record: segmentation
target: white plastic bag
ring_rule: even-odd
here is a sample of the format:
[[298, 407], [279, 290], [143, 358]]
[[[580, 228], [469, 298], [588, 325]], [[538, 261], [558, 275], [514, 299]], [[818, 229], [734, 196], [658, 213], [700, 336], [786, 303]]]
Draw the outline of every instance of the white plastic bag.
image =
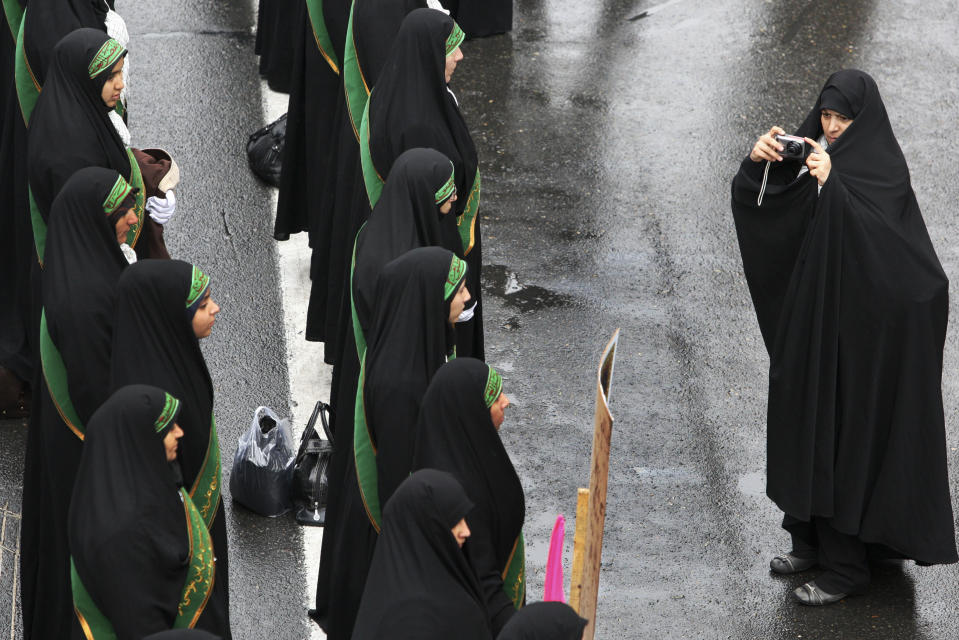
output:
[[290, 493], [293, 465], [296, 452], [288, 418], [281, 419], [270, 408], [261, 406], [256, 409], [250, 428], [240, 437], [234, 457], [230, 482], [230, 491], [233, 499], [259, 514], [272, 517], [285, 513], [291, 508]]

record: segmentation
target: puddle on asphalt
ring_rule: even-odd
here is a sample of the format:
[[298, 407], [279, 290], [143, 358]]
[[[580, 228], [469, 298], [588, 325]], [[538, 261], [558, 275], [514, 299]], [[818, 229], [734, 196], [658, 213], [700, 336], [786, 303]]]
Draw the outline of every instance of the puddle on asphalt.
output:
[[[534, 285], [522, 284], [516, 274], [503, 265], [489, 265], [483, 267], [484, 293], [503, 299], [506, 304], [514, 307], [524, 312], [571, 305], [574, 300], [571, 296], [559, 293]], [[516, 321], [517, 329], [520, 324]]]
[[747, 495], [761, 496], [765, 496], [766, 492], [766, 480], [765, 473], [761, 471], [757, 471], [741, 475], [737, 484], [739, 491]]

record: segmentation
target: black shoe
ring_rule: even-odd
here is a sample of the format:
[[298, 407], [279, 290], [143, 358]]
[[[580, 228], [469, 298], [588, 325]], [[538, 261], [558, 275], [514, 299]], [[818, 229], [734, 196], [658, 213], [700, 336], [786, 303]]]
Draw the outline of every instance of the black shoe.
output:
[[830, 594], [817, 587], [814, 581], [811, 581], [802, 585], [793, 591], [794, 598], [803, 605], [814, 606], [822, 606], [832, 604], [846, 598], [849, 594], [843, 593]]
[[770, 569], [775, 573], [783, 575], [789, 575], [809, 570], [817, 564], [816, 558], [800, 558], [794, 555], [790, 552], [785, 554], [774, 557], [770, 562]]

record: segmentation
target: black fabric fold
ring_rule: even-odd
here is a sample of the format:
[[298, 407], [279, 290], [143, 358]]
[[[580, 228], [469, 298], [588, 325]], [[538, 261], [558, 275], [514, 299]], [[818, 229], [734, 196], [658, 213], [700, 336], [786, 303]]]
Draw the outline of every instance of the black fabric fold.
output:
[[516, 614], [497, 636], [497, 640], [581, 640], [587, 621], [579, 616], [569, 605], [559, 602], [537, 602], [526, 606]]

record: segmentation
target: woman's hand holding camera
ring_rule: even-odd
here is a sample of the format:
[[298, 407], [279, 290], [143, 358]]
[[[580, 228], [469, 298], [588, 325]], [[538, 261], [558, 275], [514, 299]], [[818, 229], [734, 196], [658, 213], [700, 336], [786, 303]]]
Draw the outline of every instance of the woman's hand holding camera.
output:
[[811, 175], [817, 179], [820, 186], [823, 186], [829, 176], [831, 168], [831, 159], [829, 155], [818, 142], [809, 138], [804, 138], [806, 142], [813, 150], [806, 159], [805, 162]]
[[774, 162], [781, 161], [782, 159], [778, 152], [783, 150], [783, 146], [775, 139], [775, 135], [785, 135], [786, 132], [781, 128], [777, 126], [773, 126], [768, 132], [760, 137], [750, 153], [750, 159], [755, 162], [767, 161]]

